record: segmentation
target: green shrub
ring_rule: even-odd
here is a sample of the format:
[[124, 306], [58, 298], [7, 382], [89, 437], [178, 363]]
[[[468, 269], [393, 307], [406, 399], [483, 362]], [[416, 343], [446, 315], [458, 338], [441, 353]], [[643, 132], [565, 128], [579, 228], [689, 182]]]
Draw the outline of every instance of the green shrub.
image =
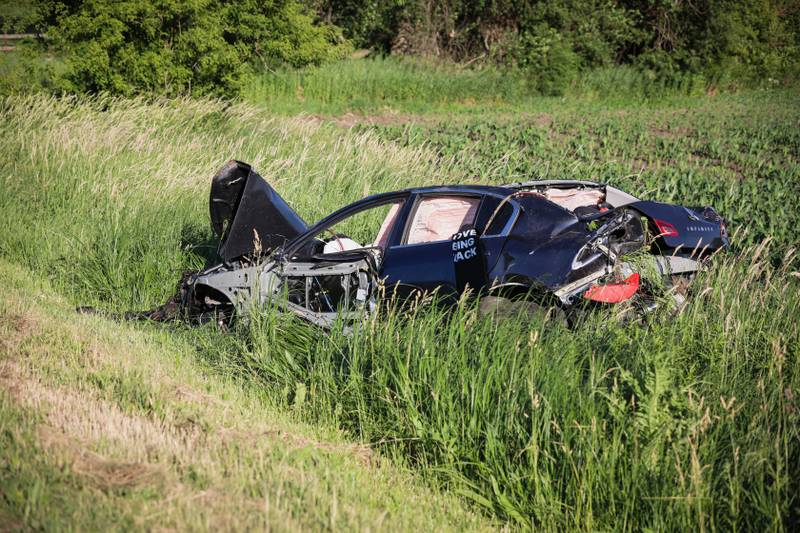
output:
[[254, 1], [234, 2], [227, 0], [160, 0], [128, 1], [90, 0], [74, 6], [56, 5], [45, 15], [54, 25], [49, 29], [57, 44], [66, 50], [70, 71], [69, 78], [75, 90], [129, 95], [138, 92], [153, 92], [161, 94], [205, 94], [217, 96], [232, 96], [239, 92], [255, 62], [271, 65], [287, 63], [294, 66], [319, 63], [349, 52], [349, 45], [332, 26], [315, 26], [311, 17], [293, 0], [280, 0], [267, 4]]
[[0, 33], [28, 33], [32, 31], [38, 21], [38, 11], [34, 0], [0, 0]]
[[537, 27], [531, 32], [525, 32], [518, 38], [515, 49], [512, 53], [514, 65], [525, 72], [529, 78], [532, 87], [539, 93], [543, 95], [559, 95], [563, 94], [571, 82], [577, 77], [580, 60], [568, 41], [559, 33], [549, 27], [543, 25]]
[[[341, 25], [345, 33], [357, 37], [360, 46], [391, 47], [393, 53], [409, 53], [449, 58], [458, 61], [493, 61], [530, 63], [535, 76], [546, 79], [542, 83], [546, 93], [560, 92], [559, 83], [572, 68], [571, 61], [576, 58], [581, 71], [623, 64], [641, 65], [647, 76], [655, 76], [667, 84], [684, 83], [683, 74], [702, 74], [714, 85], [759, 82], [768, 79], [796, 78], [800, 61], [800, 11], [795, 0], [700, 0], [689, 2], [657, 0], [537, 0], [518, 1], [502, 0], [468, 2], [463, 0], [424, 1], [420, 0], [394, 0], [379, 7], [374, 0], [305, 0], [322, 17]], [[552, 45], [553, 52], [542, 50]]]

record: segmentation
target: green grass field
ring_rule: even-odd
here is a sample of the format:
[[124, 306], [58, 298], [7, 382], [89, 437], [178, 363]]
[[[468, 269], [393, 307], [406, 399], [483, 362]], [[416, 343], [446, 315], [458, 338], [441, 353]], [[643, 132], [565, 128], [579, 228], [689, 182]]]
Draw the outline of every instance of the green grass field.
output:
[[[329, 71], [328, 96], [304, 88], [303, 102], [291, 90], [294, 80], [250, 94], [251, 102], [13, 96], [1, 100], [0, 299], [0, 524], [37, 529], [95, 529], [118, 528], [431, 529], [529, 528], [551, 530], [793, 530], [800, 520], [800, 264], [797, 256], [800, 186], [800, 95], [781, 89], [704, 96], [681, 90], [661, 99], [603, 98], [587, 90], [581, 97], [492, 100], [492, 79], [431, 104], [415, 92], [394, 95], [387, 110], [372, 95], [366, 105], [352, 105], [351, 91]], [[596, 179], [620, 185], [641, 197], [691, 204], [711, 203], [732, 221], [735, 249], [695, 283], [690, 305], [678, 315], [657, 314], [641, 325], [624, 324], [611, 311], [592, 315], [574, 331], [545, 319], [495, 320], [480, 317], [469, 301], [448, 315], [430, 306], [378, 315], [353, 335], [326, 333], [267, 309], [226, 336], [213, 329], [123, 323], [73, 312], [78, 303], [115, 311], [150, 308], [170, 297], [182, 270], [200, 267], [215, 251], [206, 208], [210, 176], [231, 157], [251, 163], [307, 221], [366, 195], [413, 185], [455, 182], [499, 183], [532, 178]], [[415, 72], [398, 71], [399, 84]], [[264, 94], [289, 95], [270, 101]]]
[[700, 95], [706, 91], [706, 81], [688, 75], [678, 76], [672, 81], [649, 79], [634, 68], [623, 66], [600, 68], [588, 71], [565, 89], [566, 106], [563, 97], [542, 98], [535, 88], [536, 79], [529, 79], [521, 72], [503, 70], [487, 65], [477, 68], [415, 57], [377, 57], [352, 59], [299, 69], [286, 69], [256, 74], [246, 86], [243, 96], [246, 100], [280, 114], [310, 113], [339, 114], [350, 112], [391, 115], [403, 113], [480, 113], [488, 107], [495, 112], [499, 110], [515, 111], [572, 107], [575, 100], [593, 101], [602, 100], [602, 105], [628, 105], [635, 101], [646, 101], [650, 105], [666, 96]]

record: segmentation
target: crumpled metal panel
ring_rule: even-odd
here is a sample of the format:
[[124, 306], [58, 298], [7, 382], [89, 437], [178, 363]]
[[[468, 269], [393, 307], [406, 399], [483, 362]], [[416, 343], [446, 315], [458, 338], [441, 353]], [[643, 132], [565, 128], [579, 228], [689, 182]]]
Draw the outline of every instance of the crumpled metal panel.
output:
[[267, 182], [248, 165], [238, 161], [230, 161], [212, 179], [210, 202], [210, 214], [213, 229], [221, 241], [219, 253], [224, 261], [228, 262], [240, 257], [251, 255], [256, 251], [256, 239], [258, 239], [261, 252], [268, 252], [273, 250], [306, 231], [307, 225]]

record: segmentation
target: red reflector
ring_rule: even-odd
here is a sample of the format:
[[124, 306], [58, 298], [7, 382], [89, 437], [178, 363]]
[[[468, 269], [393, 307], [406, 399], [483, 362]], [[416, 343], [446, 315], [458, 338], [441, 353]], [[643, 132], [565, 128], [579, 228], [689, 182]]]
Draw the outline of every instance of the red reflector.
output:
[[658, 219], [653, 219], [659, 231], [659, 236], [676, 237], [680, 235], [674, 225], [668, 222]]
[[593, 285], [584, 293], [583, 297], [590, 300], [605, 303], [619, 303], [628, 300], [638, 291], [640, 278], [639, 273], [634, 273], [621, 283], [608, 284], [604, 285]]

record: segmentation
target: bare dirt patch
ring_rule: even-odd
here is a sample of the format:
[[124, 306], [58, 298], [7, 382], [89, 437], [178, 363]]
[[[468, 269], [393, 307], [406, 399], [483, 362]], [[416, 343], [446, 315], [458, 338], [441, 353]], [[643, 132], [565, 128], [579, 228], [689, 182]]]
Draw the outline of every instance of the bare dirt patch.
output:
[[27, 530], [23, 522], [17, 517], [0, 509], [0, 533], [7, 533], [27, 531]]

